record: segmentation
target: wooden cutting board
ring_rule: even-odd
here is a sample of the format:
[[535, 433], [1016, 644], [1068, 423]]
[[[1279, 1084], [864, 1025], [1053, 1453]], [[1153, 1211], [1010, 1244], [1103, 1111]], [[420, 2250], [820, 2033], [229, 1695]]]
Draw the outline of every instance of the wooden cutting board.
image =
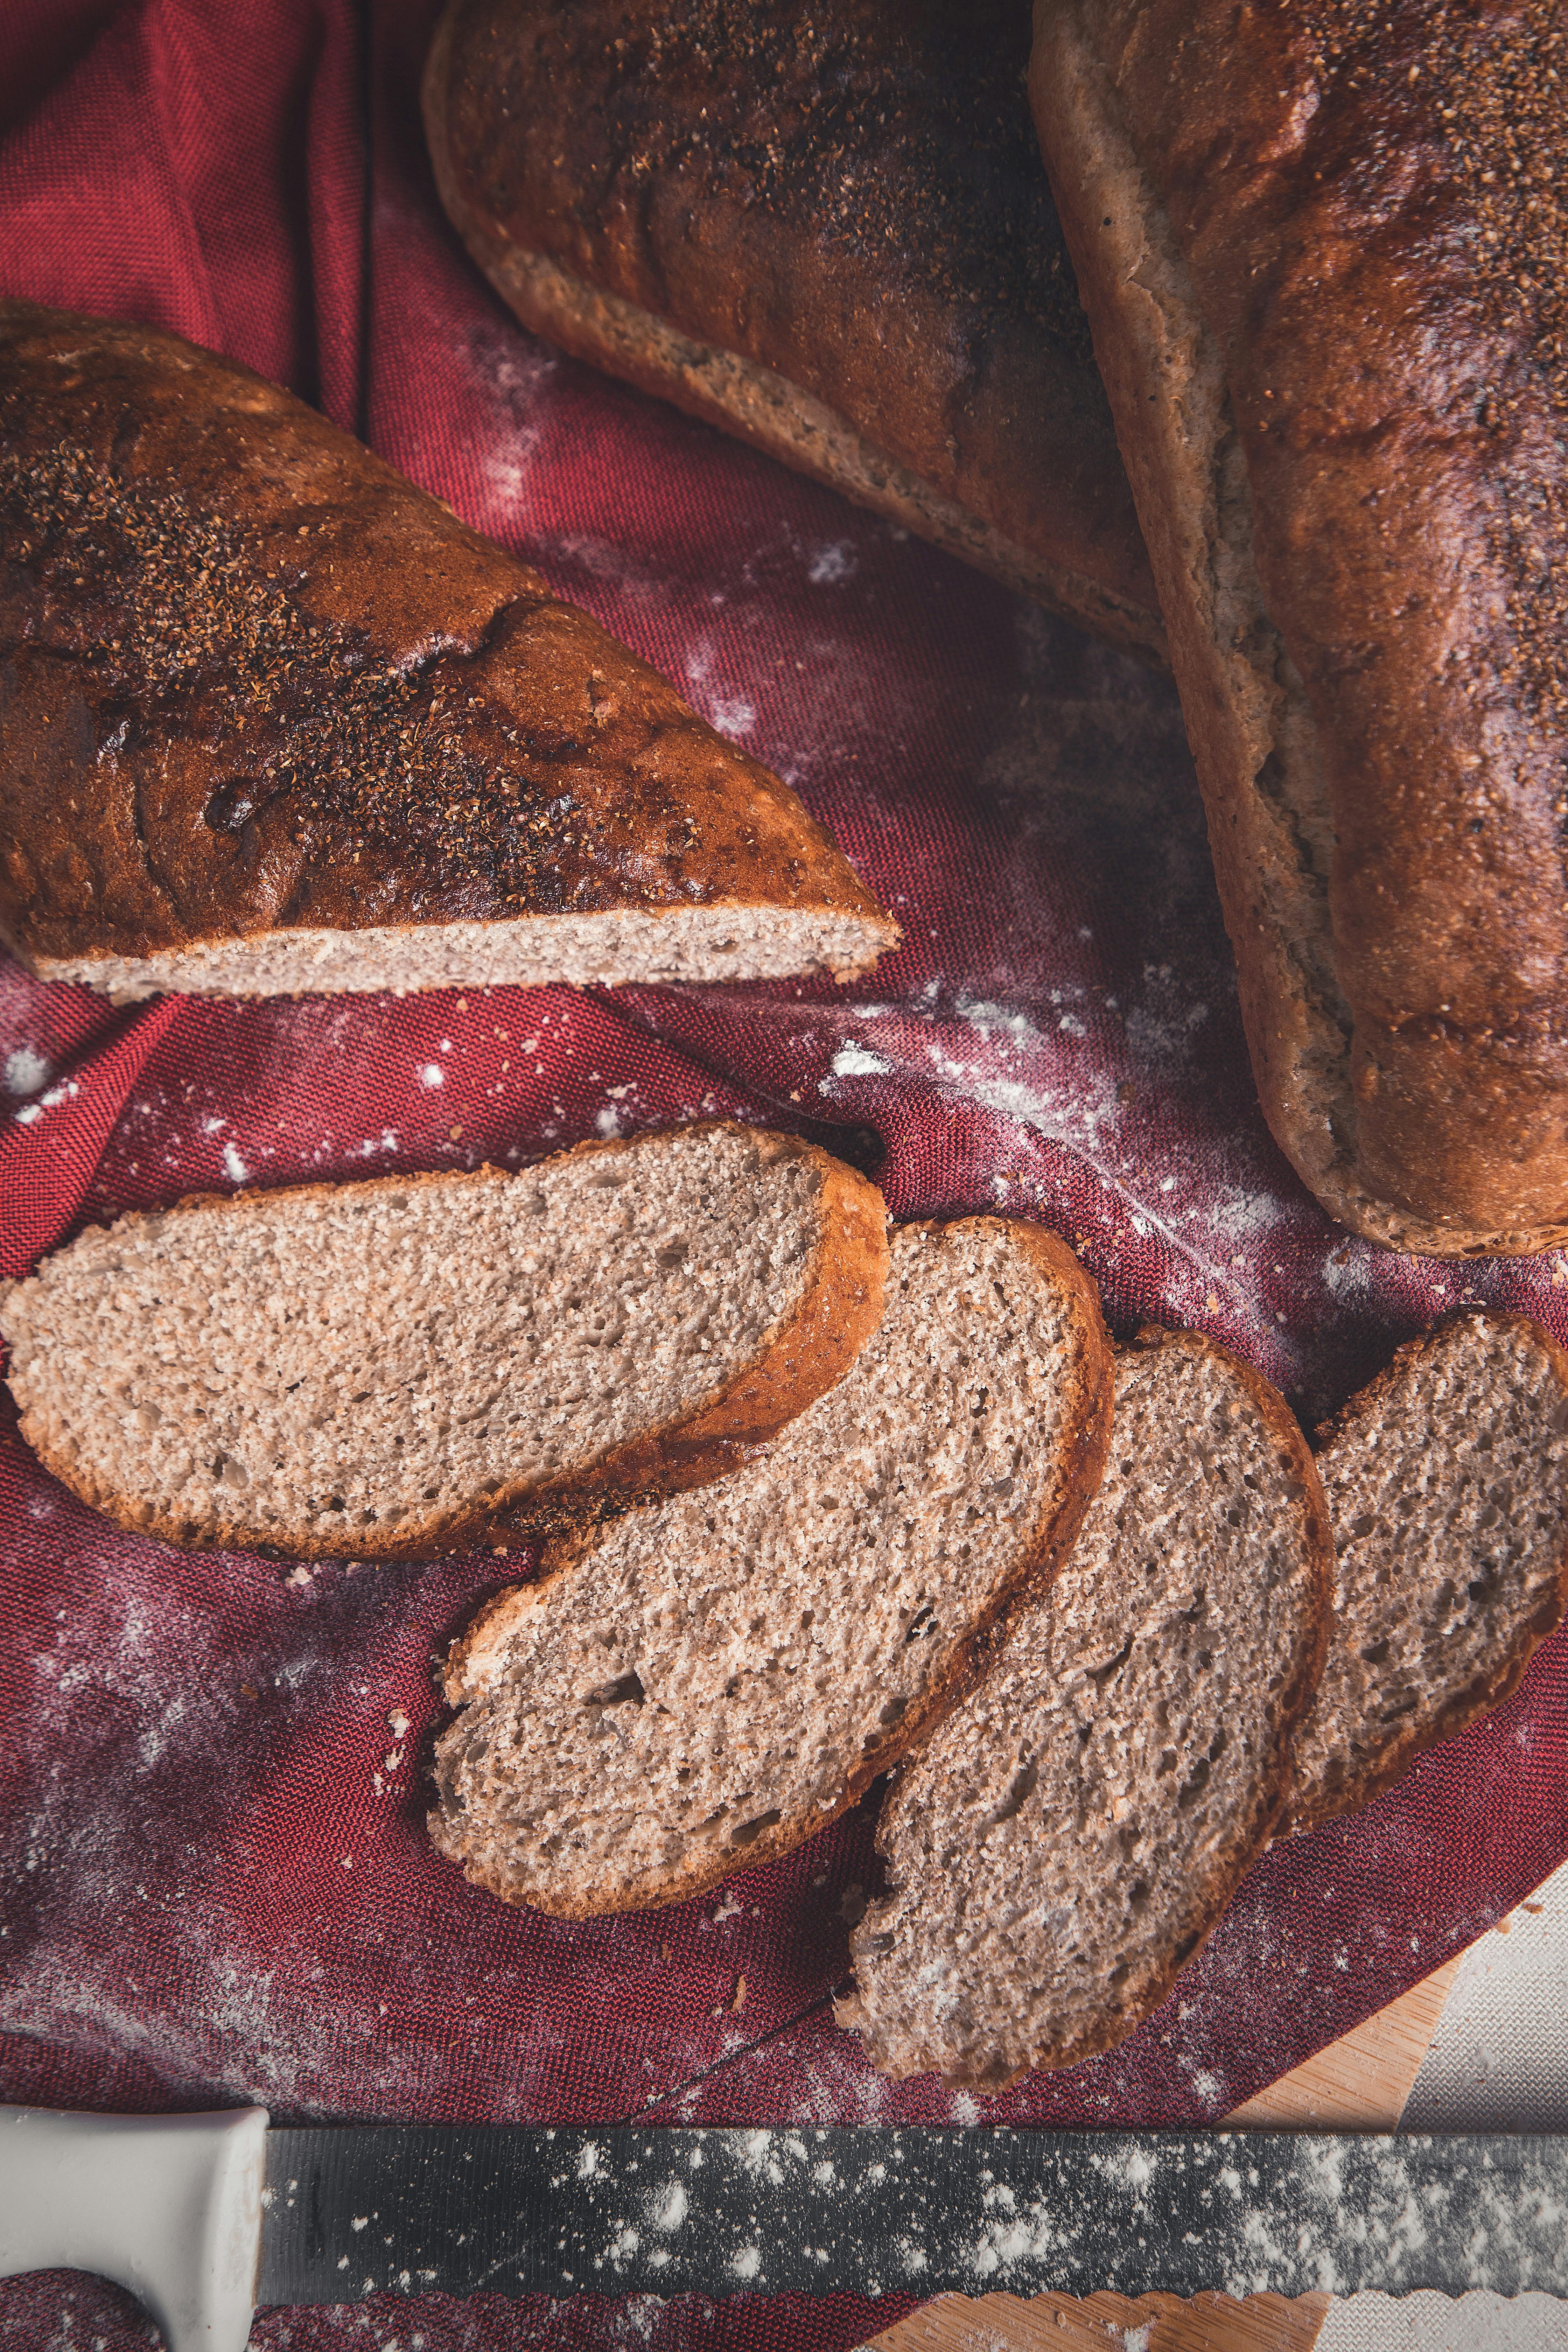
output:
[[1201, 2294], [1189, 2301], [1156, 2294], [1132, 2300], [1107, 2292], [1081, 2301], [1050, 2294], [1026, 2302], [1002, 2293], [972, 2301], [958, 2295], [941, 2296], [864, 2347], [862, 2352], [1127, 2352], [1132, 2345], [1141, 2352], [1311, 2352], [1331, 2301], [1327, 2295], [1312, 2294], [1292, 2301], [1270, 2294], [1237, 2301], [1222, 2294]]
[[[1132, 2300], [1106, 2292], [1083, 2300], [1052, 2294], [1025, 2301], [1001, 2293], [973, 2300], [954, 2294], [937, 2298], [871, 2341], [864, 2352], [1124, 2352], [1130, 2341], [1144, 2352], [1310, 2352], [1331, 2299], [1319, 2294], [1290, 2300], [1268, 2294], [1238, 2301], [1221, 2294], [1201, 2294], [1189, 2301], [1157, 2294]], [[1463, 1956], [1458, 1954], [1399, 1999], [1226, 2117], [1227, 2128], [1375, 2132], [1394, 2130], [1436, 2028]]]

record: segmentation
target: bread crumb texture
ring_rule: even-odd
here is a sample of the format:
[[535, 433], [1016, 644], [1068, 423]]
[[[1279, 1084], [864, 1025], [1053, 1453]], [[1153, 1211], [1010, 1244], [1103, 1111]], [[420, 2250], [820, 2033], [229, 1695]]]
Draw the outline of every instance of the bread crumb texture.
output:
[[799, 1303], [821, 1244], [820, 1202], [827, 1160], [792, 1139], [712, 1124], [568, 1153], [526, 1171], [374, 1181], [196, 1202], [86, 1233], [0, 1297], [23, 1436], [75, 1493], [123, 1522], [179, 1541], [363, 1553], [405, 1548], [593, 1464], [637, 1433], [686, 1421], [758, 1360]]
[[966, 1644], [1047, 1546], [1073, 1481], [1078, 1428], [1098, 1387], [1102, 1340], [1090, 1293], [1028, 1244], [1029, 1228], [981, 1219], [895, 1234], [883, 1323], [848, 1375], [783, 1432], [770, 1454], [717, 1486], [635, 1512], [596, 1532], [543, 1584], [508, 1595], [454, 1654], [447, 1696], [466, 1704], [437, 1746], [435, 1842], [497, 1895], [568, 1915], [612, 1910], [696, 1894], [735, 1867], [796, 1843], [839, 1811], [900, 1749], [965, 1663]]
[[1289, 1727], [1319, 1660], [1328, 1554], [1309, 1455], [1279, 1399], [1212, 1344], [1189, 1333], [1119, 1356], [1110, 1462], [1079, 1542], [1048, 1593], [1019, 1622], [996, 1667], [897, 1781], [879, 1833], [892, 1891], [870, 1907], [851, 1937], [857, 1985], [839, 2019], [858, 2027], [874, 2063], [897, 2076], [938, 2071], [952, 2081], [996, 2089], [1026, 2067], [1066, 2065], [1121, 2041], [1155, 2006], [1215, 1919], [1267, 1833], [1285, 1782]]
[[1404, 1772], [1416, 1753], [1506, 1696], [1534, 1648], [1562, 1615], [1568, 1538], [1568, 1360], [1544, 1333], [1521, 1318], [1484, 1313], [1463, 1316], [1402, 1349], [1392, 1367], [1331, 1423], [1319, 1461], [1336, 1541], [1333, 1627], [1326, 1669], [1297, 1743], [1295, 1826], [1303, 1827], [1361, 1804]]
[[103, 954], [32, 960], [41, 979], [89, 986], [121, 1003], [168, 992], [231, 996], [384, 991], [397, 995], [458, 987], [665, 984], [825, 974], [851, 980], [895, 940], [889, 928], [875, 946], [861, 917], [827, 910], [728, 906], [656, 908], [337, 929], [298, 927], [130, 957]]

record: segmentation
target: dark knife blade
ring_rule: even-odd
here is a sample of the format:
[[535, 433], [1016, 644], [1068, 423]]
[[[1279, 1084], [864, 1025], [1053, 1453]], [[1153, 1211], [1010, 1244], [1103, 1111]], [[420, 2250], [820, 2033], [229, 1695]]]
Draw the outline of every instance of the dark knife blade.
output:
[[381, 2126], [270, 2130], [258, 2303], [347, 2303], [375, 2293], [678, 2294], [768, 2291], [1093, 2293], [1302, 2292], [1568, 2291], [1568, 2139], [1552, 2136], [1413, 2137], [846, 2127], [704, 2130]]

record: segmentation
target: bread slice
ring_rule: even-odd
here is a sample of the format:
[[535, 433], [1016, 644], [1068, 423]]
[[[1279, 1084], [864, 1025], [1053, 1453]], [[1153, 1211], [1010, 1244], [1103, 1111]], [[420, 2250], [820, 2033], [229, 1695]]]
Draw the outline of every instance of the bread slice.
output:
[[1198, 1334], [1148, 1332], [1115, 1360], [1115, 1415], [1108, 1469], [1076, 1548], [1050, 1591], [1020, 1617], [991, 1675], [895, 1780], [878, 1834], [891, 1888], [853, 1932], [856, 1988], [837, 2014], [859, 2030], [875, 2064], [896, 2076], [938, 2070], [950, 2080], [994, 2090], [1026, 2068], [1067, 2066], [1120, 2041], [1156, 2007], [1212, 1927], [1268, 1834], [1289, 1785], [1290, 1734], [1322, 1666], [1331, 1555], [1323, 1498], [1305, 1440], [1281, 1398], [1259, 1375]]
[[228, 993], [731, 979], [866, 970], [900, 934], [788, 787], [699, 719], [661, 677], [548, 591], [545, 582], [284, 391], [168, 333], [0, 302], [0, 635], [8, 681], [0, 720], [0, 936], [40, 978], [80, 982], [122, 1000], [165, 990]]
[[414, 1557], [515, 1538], [639, 1494], [684, 1487], [718, 1475], [842, 1377], [879, 1323], [888, 1256], [882, 1197], [856, 1172], [800, 1140], [720, 1121], [576, 1149], [514, 1175], [494, 1170], [197, 1199], [82, 1234], [0, 1296], [22, 1433], [48, 1468], [83, 1499], [121, 1524], [174, 1543], [316, 1556]]
[[912, 11], [859, 0], [775, 6], [767, 0], [694, 0], [674, 14], [653, 0], [451, 0], [432, 45], [424, 81], [425, 121], [439, 196], [471, 255], [522, 323], [594, 365], [664, 397], [1121, 644], [1163, 661], [1163, 625], [1024, 94], [1030, 23], [1023, 0], [932, 0]]
[[791, 1848], [839, 1813], [976, 1678], [1006, 1612], [1047, 1580], [1076, 1531], [1099, 1476], [1109, 1427], [1109, 1356], [1093, 1286], [1062, 1243], [1030, 1223], [980, 1218], [896, 1232], [883, 1323], [847, 1377], [783, 1433], [766, 1455], [708, 1491], [659, 1505], [552, 1549], [542, 1582], [500, 1594], [452, 1651], [445, 1690], [462, 1712], [437, 1742], [432, 1838], [473, 1880], [503, 1898], [570, 1917], [675, 1901]]
[[1402, 1777], [1418, 1753], [1502, 1702], [1515, 1688], [1534, 1649], [1557, 1625], [1568, 1602], [1568, 1354], [1527, 1318], [1487, 1309], [1462, 1312], [1400, 1349], [1391, 1365], [1319, 1433], [1319, 1465], [1336, 1535], [1333, 1617], [1325, 1672], [1298, 1738], [1289, 1826], [1300, 1831], [1362, 1805]]

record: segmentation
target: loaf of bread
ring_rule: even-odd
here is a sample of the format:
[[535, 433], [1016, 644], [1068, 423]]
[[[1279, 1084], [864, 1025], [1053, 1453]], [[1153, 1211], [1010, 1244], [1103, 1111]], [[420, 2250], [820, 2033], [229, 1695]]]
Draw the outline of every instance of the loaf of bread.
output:
[[426, 68], [424, 111], [440, 197], [470, 253], [523, 323], [577, 355], [723, 427], [1117, 641], [1161, 656], [1164, 638], [1150, 572], [1033, 132], [1024, 85], [1029, 39], [1028, 0], [930, 0], [912, 9], [866, 0], [694, 0], [674, 11], [647, 0], [451, 0]]
[[644, 1494], [689, 1487], [732, 1466], [847, 1372], [879, 1322], [889, 1255], [881, 1195], [855, 1171], [795, 1139], [719, 1122], [577, 1149], [516, 1174], [475, 1171], [196, 1199], [84, 1234], [0, 1293], [0, 1318], [24, 1438], [68, 1488], [122, 1526], [175, 1543], [313, 1556], [413, 1557], [510, 1541]]
[[1514, 1690], [1536, 1645], [1559, 1624], [1568, 1596], [1568, 1355], [1528, 1318], [1490, 1309], [1463, 1312], [1400, 1349], [1392, 1365], [1320, 1433], [1318, 1462], [1336, 1538], [1333, 1615], [1326, 1667], [1298, 1739], [1289, 1825], [1300, 1831], [1361, 1805], [1402, 1777], [1417, 1754], [1500, 1703]]
[[1107, 1470], [1077, 1546], [1048, 1591], [1020, 1616], [989, 1676], [897, 1776], [878, 1832], [890, 1885], [852, 1934], [856, 1986], [837, 2014], [859, 2031], [876, 2065], [899, 2076], [936, 2070], [952, 2081], [994, 2090], [1025, 2068], [1068, 2065], [1118, 2042], [1156, 2007], [1215, 1922], [1268, 1834], [1289, 1787], [1290, 1735], [1321, 1668], [1329, 1612], [1331, 1548], [1323, 1498], [1306, 1443], [1283, 1401], [1260, 1376], [1197, 1334], [1148, 1333], [1115, 1361], [1115, 1416]]
[[883, 1321], [852, 1370], [754, 1461], [706, 1491], [650, 1507], [551, 1549], [542, 1581], [500, 1595], [452, 1651], [445, 1688], [460, 1713], [437, 1744], [433, 1840], [494, 1895], [569, 1917], [675, 1901], [795, 1845], [844, 1810], [976, 1679], [1006, 1613], [1047, 1580], [1079, 1527], [1100, 1475], [1110, 1425], [1110, 1360], [1094, 1289], [1063, 1244], [1029, 1223], [979, 1218], [896, 1232]]
[[1564, 338], [1568, 30], [1554, 0], [1456, 11], [1410, 0], [1374, 12], [1328, 0], [1237, 8], [1222, 0], [1037, 0], [1031, 89], [1040, 134], [1151, 555], [1201, 780], [1257, 1081], [1275, 1136], [1327, 1208], [1362, 1234], [1398, 1248], [1447, 1255], [1536, 1250], [1568, 1238], [1568, 911], [1563, 845], [1568, 692], [1568, 362]]
[[661, 677], [547, 590], [542, 581], [285, 392], [171, 335], [0, 302], [0, 937], [42, 978], [86, 982], [121, 999], [168, 989], [229, 993], [747, 977], [866, 969], [899, 933], [787, 787], [698, 719]]

